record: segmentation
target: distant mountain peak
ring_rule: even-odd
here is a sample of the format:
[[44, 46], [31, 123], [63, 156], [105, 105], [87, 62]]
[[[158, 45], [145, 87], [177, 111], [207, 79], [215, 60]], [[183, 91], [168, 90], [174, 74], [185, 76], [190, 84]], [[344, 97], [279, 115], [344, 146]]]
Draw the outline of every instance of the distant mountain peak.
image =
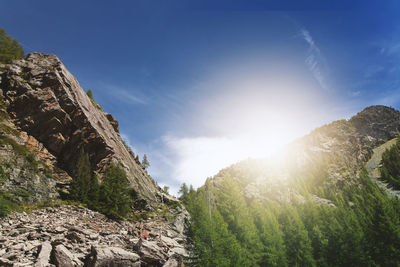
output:
[[350, 119], [349, 122], [360, 132], [378, 139], [385, 140], [391, 139], [397, 135], [400, 131], [400, 112], [397, 110], [391, 107], [380, 105], [376, 105], [374, 106], [370, 106], [366, 108]]

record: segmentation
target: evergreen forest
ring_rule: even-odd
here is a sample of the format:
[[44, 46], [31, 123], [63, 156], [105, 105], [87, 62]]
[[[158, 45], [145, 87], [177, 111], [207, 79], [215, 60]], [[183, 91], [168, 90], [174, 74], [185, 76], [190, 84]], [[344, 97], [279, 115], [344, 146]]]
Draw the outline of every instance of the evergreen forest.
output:
[[[301, 190], [306, 199], [302, 202], [289, 202], [249, 198], [244, 195], [240, 180], [247, 179], [229, 168], [216, 178], [207, 180], [206, 184], [197, 191], [183, 183], [180, 191], [182, 200], [192, 216], [193, 223], [187, 233], [195, 247], [194, 263], [198, 266], [399, 266], [400, 260], [400, 203], [397, 199], [389, 198], [368, 176], [364, 169], [359, 173], [359, 183], [343, 187], [339, 190], [315, 185], [310, 189], [300, 188], [299, 181], [290, 183], [293, 189]], [[318, 192], [321, 197], [331, 201], [329, 205], [314, 202], [311, 197], [313, 192]], [[303, 183], [308, 181], [303, 177]]]

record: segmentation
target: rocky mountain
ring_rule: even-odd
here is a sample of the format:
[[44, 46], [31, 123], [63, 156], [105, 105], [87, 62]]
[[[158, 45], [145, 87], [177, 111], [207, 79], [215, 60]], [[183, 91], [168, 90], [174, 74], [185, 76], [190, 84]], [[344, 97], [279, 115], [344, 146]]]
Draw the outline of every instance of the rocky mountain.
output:
[[[287, 145], [283, 151], [266, 159], [250, 159], [237, 163], [222, 170], [197, 190], [186, 190], [182, 199], [191, 215], [190, 237], [194, 242], [194, 262], [201, 266], [398, 266], [400, 261], [400, 225], [400, 202], [398, 198], [400, 192], [381, 178], [380, 170], [384, 151], [393, 146], [399, 151], [400, 143], [396, 142], [400, 129], [400, 112], [392, 108], [383, 106], [372, 106], [365, 109], [350, 119], [337, 121], [321, 127]], [[391, 170], [399, 164], [390, 164]], [[400, 169], [394, 169], [399, 174]]]
[[51, 158], [54, 166], [65, 171], [70, 175], [74, 169], [79, 152], [82, 148], [88, 153], [93, 170], [101, 177], [111, 162], [120, 162], [124, 168], [131, 183], [136, 192], [138, 199], [143, 200], [135, 202], [139, 205], [144, 206], [157, 202], [157, 196], [160, 191], [154, 181], [147, 173], [140, 163], [135, 161], [135, 155], [122, 141], [118, 128], [118, 123], [111, 114], [106, 113], [93, 100], [88, 97], [77, 81], [56, 56], [39, 53], [31, 53], [25, 59], [15, 60], [10, 64], [1, 66], [0, 77], [0, 87], [2, 91], [3, 101], [7, 111], [16, 127], [25, 132], [28, 138], [36, 140], [47, 158]]
[[[400, 132], [400, 112], [390, 107], [382, 106], [370, 106], [348, 120], [339, 120], [323, 126], [314, 130], [309, 134], [296, 140], [289, 144], [280, 152], [266, 159], [252, 159], [240, 162], [222, 170], [209, 182], [218, 187], [219, 177], [231, 176], [243, 186], [243, 191], [248, 197], [271, 198], [289, 202], [304, 202], [304, 197], [290, 185], [292, 181], [303, 175], [310, 175], [310, 171], [320, 171], [315, 179], [320, 184], [328, 188], [335, 188], [339, 189], [346, 185], [355, 184], [359, 182], [358, 174], [365, 164], [371, 157], [375, 148], [396, 137]], [[318, 196], [314, 196], [316, 201], [323, 201]]]
[[[189, 254], [186, 248], [187, 242], [184, 229], [190, 218], [189, 214], [176, 198], [165, 194], [150, 176], [142, 165], [136, 158], [134, 152], [122, 141], [118, 127], [118, 123], [111, 114], [105, 113], [99, 105], [85, 93], [77, 81], [56, 56], [40, 53], [31, 53], [25, 59], [15, 60], [8, 64], [0, 64], [0, 216], [8, 215], [0, 219], [0, 266], [179, 266], [183, 266], [182, 260]], [[97, 212], [78, 206], [66, 205], [73, 175], [81, 148], [88, 154], [91, 170], [101, 180], [111, 163], [118, 163], [124, 170], [133, 193], [134, 206], [130, 212], [130, 220], [122, 219], [118, 222], [112, 220]], [[10, 213], [10, 208], [19, 212]]]

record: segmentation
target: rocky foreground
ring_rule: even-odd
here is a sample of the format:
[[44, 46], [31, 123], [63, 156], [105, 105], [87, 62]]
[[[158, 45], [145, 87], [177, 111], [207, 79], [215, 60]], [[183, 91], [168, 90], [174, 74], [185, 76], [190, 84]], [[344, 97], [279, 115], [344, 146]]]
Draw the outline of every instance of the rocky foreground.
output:
[[183, 266], [182, 259], [188, 255], [184, 246], [186, 240], [183, 234], [185, 220], [188, 215], [186, 211], [176, 208], [177, 213], [172, 222], [160, 217], [135, 223], [126, 221], [120, 222], [111, 221], [101, 214], [82, 207], [66, 205], [59, 207], [51, 207], [35, 210], [29, 214], [23, 213], [14, 213], [0, 220], [0, 266], [120, 266]]

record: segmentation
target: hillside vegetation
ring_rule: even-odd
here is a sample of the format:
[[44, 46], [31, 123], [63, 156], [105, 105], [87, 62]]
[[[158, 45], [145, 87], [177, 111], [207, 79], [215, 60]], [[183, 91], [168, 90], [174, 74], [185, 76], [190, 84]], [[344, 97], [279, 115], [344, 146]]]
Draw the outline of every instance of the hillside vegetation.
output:
[[394, 145], [389, 149], [385, 151], [382, 155], [382, 165], [380, 169], [382, 179], [386, 181], [396, 189], [400, 189], [400, 139], [398, 139], [395, 145]]
[[[181, 198], [193, 218], [187, 234], [194, 244], [195, 250], [192, 261], [198, 266], [400, 266], [400, 203], [397, 198], [389, 197], [386, 191], [378, 186], [364, 167], [373, 154], [376, 148], [394, 138], [398, 135], [399, 112], [391, 108], [382, 106], [374, 106], [367, 108], [349, 120], [337, 121], [319, 128], [289, 145], [286, 152], [279, 156], [263, 160], [246, 160], [222, 170], [214, 177], [207, 179], [205, 185], [196, 190], [183, 184], [181, 190]], [[382, 177], [390, 182], [396, 187], [400, 171], [400, 142], [382, 155]]]
[[311, 194], [307, 194], [304, 203], [281, 203], [277, 201], [261, 201], [255, 198], [247, 198], [242, 194], [240, 185], [230, 176], [224, 176], [219, 182], [218, 189], [210, 179], [205, 186], [196, 191], [192, 190], [183, 193], [182, 199], [190, 213], [193, 221], [188, 233], [196, 248], [195, 261], [199, 266], [396, 266], [400, 261], [400, 202], [396, 199], [389, 199], [369, 178], [364, 171], [360, 175], [360, 184], [347, 187], [340, 192], [333, 190], [321, 190], [320, 195], [332, 201], [330, 205], [319, 204], [312, 200]]

